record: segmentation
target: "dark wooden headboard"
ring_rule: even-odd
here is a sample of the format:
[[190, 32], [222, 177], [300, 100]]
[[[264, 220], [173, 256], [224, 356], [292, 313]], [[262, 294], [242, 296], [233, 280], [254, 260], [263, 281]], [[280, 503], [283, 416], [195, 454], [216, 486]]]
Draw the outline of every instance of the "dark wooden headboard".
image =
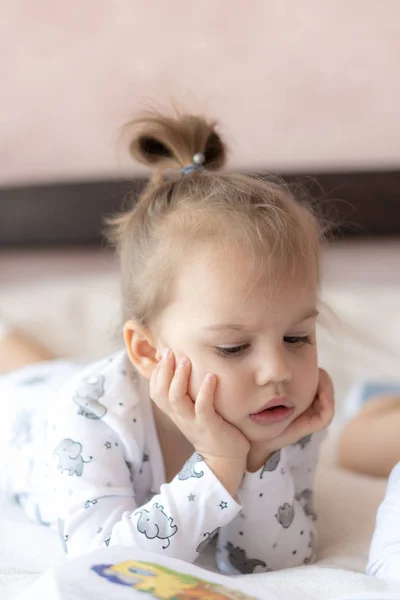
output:
[[[104, 217], [114, 213], [126, 205], [127, 192], [131, 191], [134, 199], [144, 184], [144, 180], [128, 181], [111, 181], [71, 183], [4, 188], [0, 189], [0, 245], [34, 245], [97, 244], [101, 241]], [[340, 236], [391, 236], [400, 235], [400, 171], [337, 172], [312, 174], [282, 174], [283, 179], [291, 183], [300, 183], [320, 206], [328, 221], [335, 224]]]

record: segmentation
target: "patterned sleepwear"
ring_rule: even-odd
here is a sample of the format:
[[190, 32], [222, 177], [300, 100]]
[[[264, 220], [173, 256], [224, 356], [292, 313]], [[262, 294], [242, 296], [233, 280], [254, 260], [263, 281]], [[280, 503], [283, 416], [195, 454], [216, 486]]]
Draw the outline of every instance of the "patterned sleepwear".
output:
[[147, 382], [133, 371], [124, 350], [95, 363], [87, 365], [56, 361], [31, 366], [0, 378], [0, 397], [7, 410], [0, 425], [0, 450], [3, 461], [1, 472], [2, 483], [20, 502], [31, 517], [39, 522], [56, 525], [69, 557], [107, 545], [122, 545], [193, 561], [212, 538], [216, 536], [216, 561], [220, 570], [229, 573], [247, 573], [285, 568], [310, 563], [315, 557], [315, 513], [313, 507], [313, 483], [319, 448], [324, 433], [307, 436], [294, 445], [275, 452], [258, 472], [245, 474], [236, 499], [232, 498], [201, 457], [195, 453], [171, 482], [166, 484], [163, 459], [153, 417]]

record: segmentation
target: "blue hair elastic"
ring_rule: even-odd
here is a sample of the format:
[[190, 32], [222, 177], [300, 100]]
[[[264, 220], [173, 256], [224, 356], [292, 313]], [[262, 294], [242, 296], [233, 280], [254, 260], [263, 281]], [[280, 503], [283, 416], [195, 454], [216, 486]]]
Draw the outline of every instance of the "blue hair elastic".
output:
[[190, 164], [181, 169], [181, 172], [183, 176], [193, 173], [193, 172], [205, 170], [205, 167], [203, 166], [205, 159], [205, 157], [203, 153], [196, 153], [193, 157], [193, 162]]

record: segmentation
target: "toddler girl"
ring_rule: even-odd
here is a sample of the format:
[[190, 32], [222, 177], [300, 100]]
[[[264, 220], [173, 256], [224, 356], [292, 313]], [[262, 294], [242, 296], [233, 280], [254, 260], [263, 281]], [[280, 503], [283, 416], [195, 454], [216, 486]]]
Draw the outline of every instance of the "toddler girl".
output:
[[173, 119], [152, 114], [137, 122], [137, 132], [131, 143], [132, 156], [154, 169], [154, 176], [134, 207], [114, 220], [111, 235], [121, 262], [125, 349], [86, 367], [63, 361], [50, 361], [16, 370], [0, 379], [0, 397], [14, 411], [1, 423], [2, 438], [8, 442], [9, 487], [32, 517], [49, 525], [56, 522], [69, 557], [106, 545], [123, 545], [194, 562], [210, 539], [217, 536], [216, 557], [218, 567], [224, 572], [241, 573], [290, 567], [311, 562], [315, 555], [314, 475], [321, 439], [333, 416], [333, 389], [328, 375], [318, 368], [315, 334], [319, 278], [320, 228], [310, 209], [298, 202], [284, 185], [218, 170], [224, 165], [225, 147], [214, 127], [201, 118], [185, 115]]

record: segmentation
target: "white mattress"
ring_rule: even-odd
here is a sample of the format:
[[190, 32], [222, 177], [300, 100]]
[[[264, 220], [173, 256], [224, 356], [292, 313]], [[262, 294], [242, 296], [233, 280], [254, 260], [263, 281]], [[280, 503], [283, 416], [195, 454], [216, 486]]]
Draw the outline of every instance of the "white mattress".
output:
[[[317, 565], [270, 574], [250, 576], [260, 580], [259, 585], [274, 592], [281, 600], [335, 598], [347, 592], [380, 592], [375, 598], [380, 598], [384, 590], [392, 590], [400, 596], [400, 584], [385, 583], [363, 575], [377, 507], [384, 493], [385, 481], [355, 475], [342, 471], [335, 466], [335, 438], [345, 415], [343, 400], [353, 381], [363, 377], [381, 379], [398, 377], [400, 350], [400, 286], [384, 284], [378, 286], [346, 283], [346, 286], [330, 283], [324, 290], [323, 296], [335, 313], [324, 311], [328, 328], [320, 331], [320, 362], [332, 375], [336, 383], [338, 411], [330, 438], [325, 446], [317, 480], [317, 499], [319, 510], [319, 557]], [[119, 321], [118, 283], [114, 270], [110, 268], [102, 273], [75, 272], [35, 283], [33, 279], [6, 282], [1, 286], [0, 313], [26, 328], [60, 354], [67, 356], [98, 356], [116, 347], [116, 339], [112, 340]], [[30, 523], [18, 507], [7, 504], [1, 507], [0, 526], [0, 599], [5, 600], [28, 585], [47, 568], [64, 559], [55, 533], [49, 529]]]

